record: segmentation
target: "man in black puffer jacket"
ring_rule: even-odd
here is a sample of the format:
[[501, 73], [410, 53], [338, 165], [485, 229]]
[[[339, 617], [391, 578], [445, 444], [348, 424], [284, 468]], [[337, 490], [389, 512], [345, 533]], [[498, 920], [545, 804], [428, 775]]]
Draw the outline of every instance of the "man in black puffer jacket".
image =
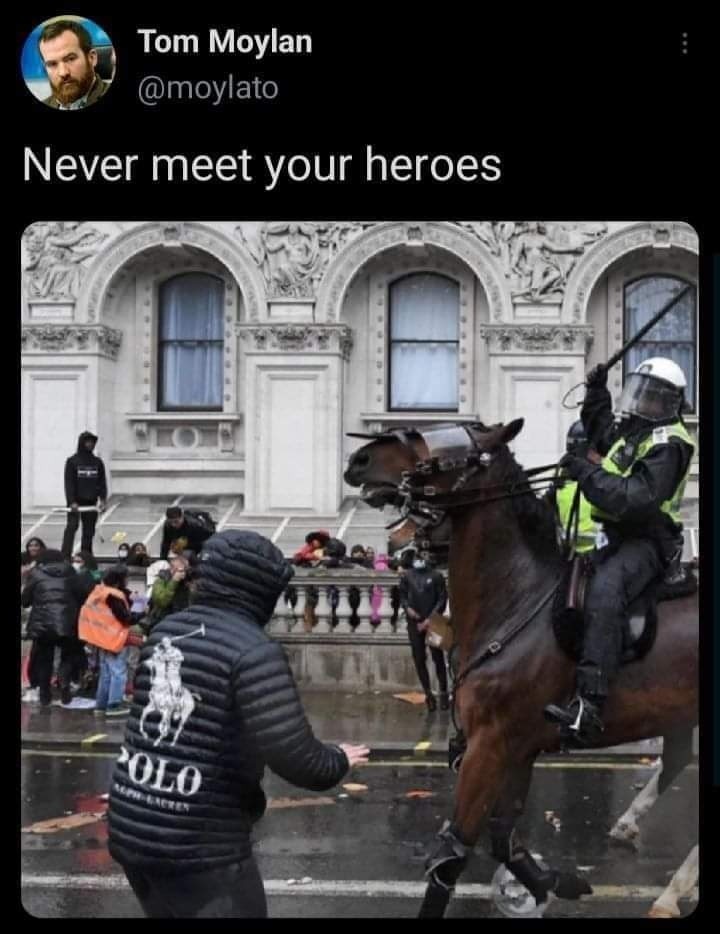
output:
[[265, 765], [289, 783], [315, 791], [327, 790], [339, 782], [352, 765], [366, 761], [367, 747], [325, 745], [316, 739], [306, 719], [283, 649], [262, 631], [294, 571], [278, 549], [262, 536], [249, 531], [226, 531], [212, 536], [205, 544], [198, 564], [196, 593], [189, 608], [164, 618], [153, 630], [141, 654], [130, 718], [111, 784], [109, 814], [109, 852], [122, 865], [147, 917], [265, 917], [265, 892], [252, 853], [250, 835], [254, 823], [263, 815], [267, 803], [261, 785]]
[[71, 675], [82, 647], [77, 638], [77, 625], [80, 601], [77, 589], [76, 573], [59, 551], [47, 549], [38, 554], [36, 567], [31, 571], [21, 595], [21, 606], [32, 607], [26, 633], [33, 641], [33, 678], [38, 686], [41, 707], [49, 707], [52, 701], [51, 686], [55, 647], [59, 646], [61, 650], [59, 677], [62, 705], [70, 704], [72, 699], [70, 685]]

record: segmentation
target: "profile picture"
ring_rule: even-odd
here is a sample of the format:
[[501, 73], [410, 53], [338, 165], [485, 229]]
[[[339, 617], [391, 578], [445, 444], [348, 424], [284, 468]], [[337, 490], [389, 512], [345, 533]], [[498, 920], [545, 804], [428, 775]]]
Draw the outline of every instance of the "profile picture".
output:
[[98, 24], [81, 16], [65, 15], [46, 20], [35, 28], [26, 39], [22, 53], [21, 67], [24, 80], [32, 95], [49, 107], [58, 110], [80, 110], [96, 104], [107, 92], [114, 78], [116, 69], [116, 55], [110, 37]]

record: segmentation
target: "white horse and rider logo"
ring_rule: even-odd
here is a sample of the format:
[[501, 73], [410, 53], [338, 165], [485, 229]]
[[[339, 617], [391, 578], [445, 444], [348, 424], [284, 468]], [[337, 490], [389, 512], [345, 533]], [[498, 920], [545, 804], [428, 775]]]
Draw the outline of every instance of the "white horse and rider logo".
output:
[[157, 712], [161, 717], [158, 727], [158, 735], [152, 746], [158, 746], [168, 735], [176, 722], [177, 724], [171, 743], [174, 746], [185, 724], [195, 707], [195, 700], [202, 700], [199, 695], [191, 692], [182, 685], [180, 670], [184, 657], [181, 651], [172, 643], [199, 633], [205, 636], [205, 628], [203, 623], [199, 628], [182, 636], [170, 637], [163, 637], [160, 643], [154, 647], [152, 656], [142, 663], [151, 669], [151, 684], [148, 703], [144, 706], [139, 725], [139, 730], [143, 737], [149, 738], [144, 728], [145, 720], [150, 713]]

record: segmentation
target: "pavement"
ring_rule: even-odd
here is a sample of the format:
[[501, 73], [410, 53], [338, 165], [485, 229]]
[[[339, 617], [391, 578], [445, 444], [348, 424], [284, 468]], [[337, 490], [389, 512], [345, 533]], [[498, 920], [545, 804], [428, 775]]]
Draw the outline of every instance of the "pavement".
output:
[[[450, 713], [446, 711], [428, 712], [424, 704], [413, 704], [383, 692], [356, 692], [300, 691], [303, 704], [316, 736], [326, 742], [366, 743], [371, 749], [371, 755], [425, 757], [429, 759], [446, 759], [448, 738], [454, 733]], [[125, 719], [113, 720], [94, 717], [92, 710], [67, 710], [57, 706], [42, 710], [37, 704], [22, 703], [21, 708], [21, 741], [23, 749], [53, 749], [57, 750], [111, 752], [118, 750], [124, 735]], [[662, 749], [662, 739], [650, 739], [645, 741], [596, 751], [575, 751], [570, 755], [586, 758], [600, 755], [631, 759], [658, 756]], [[342, 724], [342, 735], [338, 735], [338, 724]]]

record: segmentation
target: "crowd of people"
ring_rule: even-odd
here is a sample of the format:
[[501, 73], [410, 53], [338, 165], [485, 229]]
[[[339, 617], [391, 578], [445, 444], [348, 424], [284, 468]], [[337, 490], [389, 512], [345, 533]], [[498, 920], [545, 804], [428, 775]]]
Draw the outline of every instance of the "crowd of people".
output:
[[[398, 572], [398, 583], [390, 588], [391, 622], [395, 625], [401, 612], [405, 615], [414, 666], [430, 712], [435, 712], [438, 704], [432, 691], [426, 657], [429, 650], [435, 668], [439, 689], [440, 709], [449, 709], [449, 699], [446, 652], [428, 642], [428, 632], [431, 616], [445, 613], [448, 598], [444, 575], [432, 566], [428, 558], [411, 549], [406, 549], [397, 557], [375, 552], [374, 548], [360, 544], [352, 545], [348, 559], [346, 544], [322, 529], [308, 533], [303, 546], [294, 553], [292, 561], [296, 566], [314, 568], [345, 568], [362, 567], [369, 570]], [[304, 613], [305, 630], [311, 631], [316, 623], [315, 612], [319, 595], [316, 587], [307, 586]], [[377, 625], [381, 622], [380, 610], [383, 599], [382, 587], [375, 585], [371, 589], [371, 625]], [[357, 612], [360, 602], [359, 587], [349, 586], [348, 599], [352, 612], [350, 621], [353, 626], [359, 621]], [[332, 625], [336, 625], [339, 590], [331, 585], [328, 589]], [[291, 590], [287, 598], [293, 607], [296, 596]]]
[[[98, 716], [126, 717], [140, 647], [158, 623], [171, 614], [187, 609], [193, 600], [199, 551], [215, 529], [210, 516], [171, 507], [167, 508], [159, 560], [153, 560], [143, 542], [119, 545], [116, 561], [102, 573], [93, 554], [91, 543], [68, 557], [62, 552], [47, 548], [40, 538], [29, 539], [21, 555], [22, 605], [28, 618], [23, 637], [32, 642], [24, 676], [29, 684], [22, 700], [49, 708], [56, 686], [61, 706], [70, 709], [93, 709]], [[432, 612], [443, 613], [447, 599], [443, 575], [421, 564], [411, 551], [396, 559], [362, 544], [352, 545], [349, 555], [345, 543], [322, 529], [310, 532], [292, 558], [292, 565], [306, 568], [387, 570], [398, 572], [398, 583], [390, 588], [391, 622], [396, 623], [400, 614], [404, 614], [415, 667], [430, 711], [437, 709], [428, 674], [426, 654], [428, 647], [437, 673], [441, 709], [449, 707], [445, 653], [426, 644], [427, 621]], [[115, 622], [127, 628], [127, 636], [118, 652], [81, 639], [83, 613], [93, 615], [98, 599]], [[309, 632], [315, 625], [319, 588], [307, 586], [303, 623]], [[383, 587], [374, 585], [370, 589], [371, 625], [380, 624]], [[348, 592], [352, 625], [359, 623], [360, 588], [352, 585]], [[327, 589], [333, 626], [337, 623], [339, 589], [331, 585]], [[145, 570], [146, 591], [128, 589], [128, 574], [136, 579], [139, 569]], [[78, 447], [91, 454], [90, 433], [84, 433]], [[294, 606], [297, 600], [296, 587], [288, 586], [285, 599]]]
[[[23, 701], [50, 708], [56, 686], [60, 705], [67, 709], [93, 709], [98, 716], [121, 717], [128, 715], [134, 673], [140, 648], [153, 628], [166, 616], [189, 606], [198, 552], [188, 547], [189, 540], [198, 550], [213, 531], [211, 521], [208, 526], [176, 507], [168, 508], [163, 533], [163, 556], [154, 562], [142, 542], [119, 546], [116, 560], [103, 573], [92, 551], [92, 537], [82, 544], [90, 544], [69, 557], [61, 551], [48, 548], [40, 538], [29, 538], [21, 555], [21, 604], [27, 618], [23, 637], [31, 643], [24, 674], [29, 686], [23, 694]], [[102, 639], [82, 638], [83, 634], [101, 630], [109, 624], [126, 628], [119, 648], [112, 650], [102, 644]], [[137, 569], [145, 569], [146, 587], [131, 592], [128, 582], [129, 575], [137, 576]]]

